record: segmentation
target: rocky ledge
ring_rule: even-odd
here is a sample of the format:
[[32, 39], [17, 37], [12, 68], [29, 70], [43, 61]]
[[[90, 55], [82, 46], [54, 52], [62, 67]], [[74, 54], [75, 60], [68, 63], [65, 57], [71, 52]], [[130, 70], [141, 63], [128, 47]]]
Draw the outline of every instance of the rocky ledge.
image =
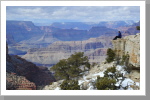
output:
[[128, 53], [129, 57], [129, 64], [130, 64], [136, 68], [140, 68], [140, 33], [135, 34], [137, 35], [130, 35], [120, 39], [114, 40], [112, 42], [113, 46], [113, 50], [114, 50], [118, 57], [122, 58], [123, 55], [127, 55]]

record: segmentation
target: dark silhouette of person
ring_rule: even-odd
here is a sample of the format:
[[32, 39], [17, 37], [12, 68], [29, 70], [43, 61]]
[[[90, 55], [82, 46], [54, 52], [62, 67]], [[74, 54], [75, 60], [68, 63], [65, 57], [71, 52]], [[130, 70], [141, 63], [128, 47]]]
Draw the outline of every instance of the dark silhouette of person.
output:
[[112, 40], [116, 40], [118, 38], [122, 38], [122, 35], [120, 31], [118, 31], [118, 36], [117, 36]]

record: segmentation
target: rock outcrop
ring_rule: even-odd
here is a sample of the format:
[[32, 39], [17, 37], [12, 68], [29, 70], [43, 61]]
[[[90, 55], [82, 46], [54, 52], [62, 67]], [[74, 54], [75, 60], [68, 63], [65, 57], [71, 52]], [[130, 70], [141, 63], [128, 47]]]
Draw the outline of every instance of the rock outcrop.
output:
[[130, 72], [131, 73], [124, 76], [127, 77], [131, 79], [136, 82], [140, 82], [140, 72], [137, 70], [133, 70]]
[[14, 74], [16, 73], [8, 73], [7, 71], [6, 75], [7, 79], [6, 77], [6, 89], [9, 90], [36, 90], [36, 87], [35, 83], [31, 82], [24, 77], [22, 76], [18, 76]]
[[127, 36], [123, 38], [115, 40], [112, 41], [113, 46], [113, 50], [115, 51], [117, 56], [121, 58], [122, 58], [123, 55], [127, 55], [128, 53], [129, 57], [129, 65], [130, 63], [133, 67], [140, 68], [140, 34], [138, 33], [139, 34]]

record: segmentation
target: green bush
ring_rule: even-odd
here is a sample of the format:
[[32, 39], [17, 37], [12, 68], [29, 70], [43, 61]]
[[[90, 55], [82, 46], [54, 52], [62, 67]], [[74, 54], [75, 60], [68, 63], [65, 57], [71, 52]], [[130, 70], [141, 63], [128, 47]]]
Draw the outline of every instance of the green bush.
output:
[[54, 82], [50, 82], [50, 85], [54, 84], [52, 83]]
[[118, 80], [118, 77], [123, 77], [123, 74], [115, 69], [117, 68], [115, 67], [109, 67], [111, 68], [107, 68], [107, 69], [104, 73], [104, 77], [114, 78], [114, 79]]
[[97, 79], [96, 86], [98, 90], [114, 90], [118, 87], [115, 86], [116, 82], [116, 75], [117, 71], [116, 73], [116, 67], [109, 67], [111, 68], [107, 68], [107, 69], [104, 73], [104, 77], [100, 78], [102, 77], [97, 77]]
[[95, 62], [93, 62], [91, 66], [92, 67], [96, 66], [98, 64]]
[[115, 90], [121, 87], [120, 86], [119, 84], [119, 86], [115, 86], [116, 82], [121, 80], [117, 79], [120, 77], [122, 77], [122, 82], [124, 80], [123, 75], [124, 74], [116, 70], [116, 69], [115, 65], [114, 67], [111, 67], [107, 68], [107, 69], [104, 73], [104, 77], [100, 78], [102, 77], [97, 77], [96, 86], [98, 90]]
[[76, 80], [64, 80], [62, 84], [60, 86], [62, 90], [80, 90], [80, 85], [78, 85], [78, 81]]
[[124, 66], [124, 70], [128, 72], [129, 73], [133, 70], [133, 66], [131, 64], [127, 65], [125, 68]]
[[[104, 73], [104, 77], [111, 77], [115, 76], [116, 71], [116, 67], [111, 67], [107, 68], [107, 69]], [[109, 74], [110, 73], [112, 74]]]
[[122, 65], [127, 65], [129, 60], [129, 54], [125, 54], [127, 55], [123, 55], [122, 58], [121, 62], [119, 63]]
[[97, 77], [96, 88], [99, 90], [115, 90], [116, 88], [115, 83], [116, 85], [116, 81], [117, 80], [113, 79], [106, 77], [101, 77], [103, 78]]
[[140, 30], [140, 26], [136, 26], [136, 29], [139, 30]]
[[107, 51], [107, 55], [106, 62], [110, 63], [110, 62], [114, 61], [115, 57], [115, 52], [110, 48], [108, 48]]

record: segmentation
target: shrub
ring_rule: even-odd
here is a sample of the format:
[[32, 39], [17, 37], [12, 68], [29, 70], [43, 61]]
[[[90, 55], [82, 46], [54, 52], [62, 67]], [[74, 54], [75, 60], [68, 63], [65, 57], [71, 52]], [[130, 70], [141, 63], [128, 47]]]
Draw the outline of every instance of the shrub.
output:
[[121, 63], [119, 64], [124, 65], [128, 65], [129, 58], [129, 54], [125, 54], [127, 55], [123, 55], [122, 58]]
[[60, 86], [62, 90], [80, 90], [80, 85], [78, 85], [78, 81], [76, 80], [64, 80], [62, 84]]
[[91, 66], [92, 67], [96, 66], [98, 64], [95, 62], [93, 62]]
[[104, 73], [104, 77], [111, 77], [115, 76], [116, 71], [116, 67], [111, 67], [107, 68], [107, 69]]
[[110, 48], [108, 48], [107, 51], [107, 55], [106, 62], [110, 63], [110, 62], [114, 61], [115, 57], [115, 52]]
[[118, 87], [115, 86], [116, 82], [116, 76], [115, 78], [116, 74], [116, 67], [109, 67], [111, 68], [107, 68], [107, 69], [104, 73], [104, 77], [100, 78], [102, 77], [97, 77], [97, 79], [96, 86], [98, 90], [114, 90]]
[[97, 77], [96, 88], [99, 90], [115, 90], [116, 88], [115, 83], [116, 85], [116, 81], [117, 80], [113, 79], [106, 77], [101, 77], [103, 78]]
[[50, 85], [54, 84], [52, 83], [54, 82], [50, 82]]
[[136, 29], [139, 30], [140, 30], [140, 26], [136, 26]]
[[127, 65], [125, 68], [124, 66], [124, 70], [125, 70], [129, 73], [133, 70], [133, 66], [131, 64]]

